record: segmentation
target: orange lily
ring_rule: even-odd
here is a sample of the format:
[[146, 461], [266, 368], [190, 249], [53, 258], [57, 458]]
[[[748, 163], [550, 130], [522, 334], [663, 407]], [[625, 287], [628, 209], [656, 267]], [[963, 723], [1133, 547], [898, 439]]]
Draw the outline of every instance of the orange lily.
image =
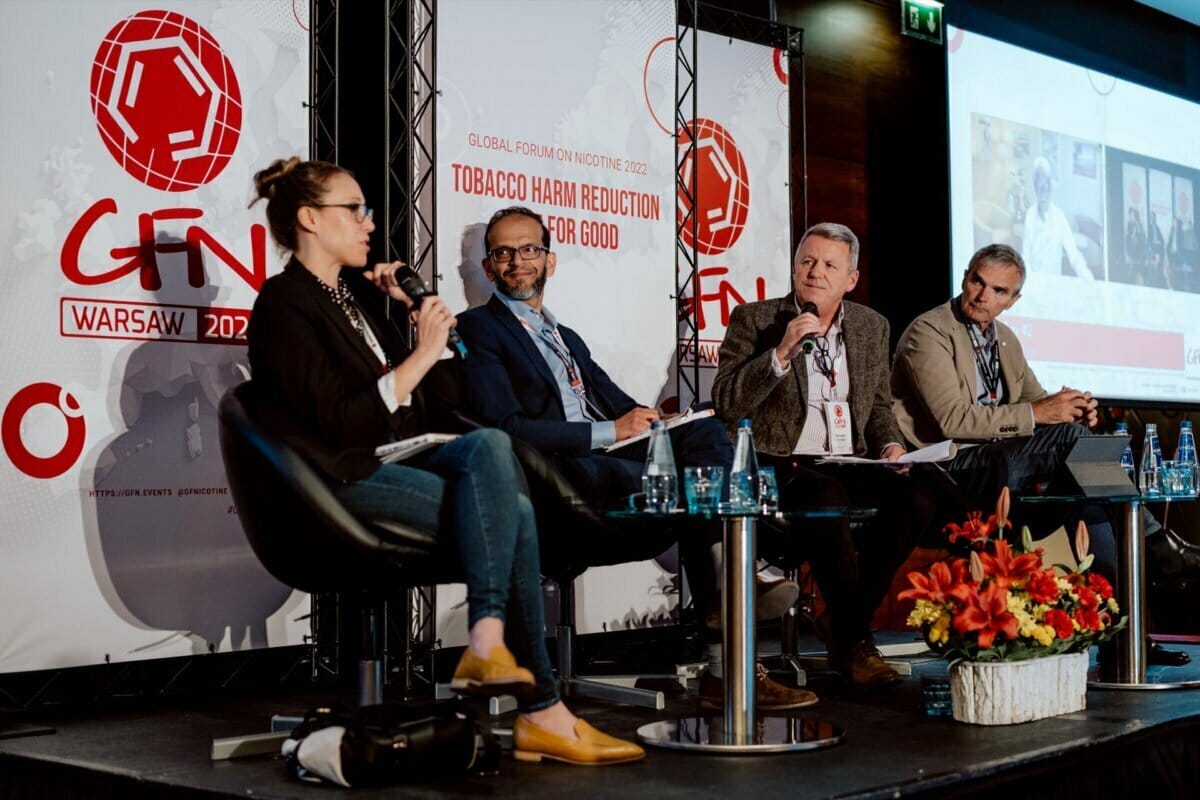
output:
[[1008, 542], [999, 539], [994, 546], [994, 553], [980, 552], [979, 557], [987, 575], [991, 576], [995, 585], [1005, 590], [1015, 582], [1032, 574], [1041, 567], [1041, 547], [1033, 552], [1015, 556]]
[[1007, 610], [1007, 589], [994, 583], [981, 593], [973, 591], [968, 598], [967, 605], [953, 618], [952, 625], [959, 634], [978, 632], [978, 644], [981, 649], [988, 649], [993, 645], [996, 635], [1002, 633], [1009, 639], [1016, 639], [1018, 635], [1019, 625], [1015, 616]]

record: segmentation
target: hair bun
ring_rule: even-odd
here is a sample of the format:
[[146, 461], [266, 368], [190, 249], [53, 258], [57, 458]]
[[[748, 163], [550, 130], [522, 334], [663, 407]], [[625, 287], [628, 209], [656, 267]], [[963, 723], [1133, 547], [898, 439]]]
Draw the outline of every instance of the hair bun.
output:
[[302, 162], [299, 157], [293, 156], [287, 159], [278, 159], [254, 175], [254, 184], [258, 197], [269, 200], [275, 197], [277, 183], [295, 169]]

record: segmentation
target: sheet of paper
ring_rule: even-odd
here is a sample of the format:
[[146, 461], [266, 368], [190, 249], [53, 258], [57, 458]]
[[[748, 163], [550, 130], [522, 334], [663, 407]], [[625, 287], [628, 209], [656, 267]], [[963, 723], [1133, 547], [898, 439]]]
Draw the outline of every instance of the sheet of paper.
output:
[[903, 464], [930, 463], [948, 461], [956, 455], [958, 447], [952, 440], [946, 440], [930, 446], [906, 453], [896, 462], [891, 462], [885, 459], [874, 459], [852, 456], [839, 456], [833, 455], [821, 458], [818, 463], [853, 464], [886, 464], [899, 463]]

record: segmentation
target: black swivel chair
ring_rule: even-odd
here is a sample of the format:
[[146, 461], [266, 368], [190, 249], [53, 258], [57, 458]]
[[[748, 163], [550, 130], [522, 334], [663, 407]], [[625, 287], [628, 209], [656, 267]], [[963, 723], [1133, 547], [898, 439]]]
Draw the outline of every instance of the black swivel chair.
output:
[[[433, 533], [387, 519], [354, 517], [341, 504], [318, 473], [286, 443], [309, 436], [282, 417], [257, 406], [251, 381], [229, 390], [219, 405], [220, 444], [229, 484], [242, 527], [261, 564], [282, 583], [310, 593], [332, 592], [361, 601], [363, 633], [359, 664], [358, 704], [373, 705], [382, 702], [382, 653], [378, 609], [383, 599], [411, 586], [453, 582], [462, 579], [452, 541], [439, 544]], [[225, 757], [263, 752], [259, 747], [278, 749], [278, 744], [261, 737], [241, 737], [252, 742], [242, 747], [234, 740], [221, 740]], [[214, 759], [219, 745], [214, 741]], [[269, 416], [269, 428], [262, 423]]]

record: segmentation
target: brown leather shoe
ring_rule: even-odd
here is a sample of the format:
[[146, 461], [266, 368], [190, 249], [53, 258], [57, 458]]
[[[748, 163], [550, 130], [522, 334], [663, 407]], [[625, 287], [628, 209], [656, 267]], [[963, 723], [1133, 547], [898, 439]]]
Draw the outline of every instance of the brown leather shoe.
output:
[[645, 758], [645, 751], [636, 744], [607, 735], [597, 730], [582, 719], [576, 721], [574, 731], [578, 738], [573, 740], [546, 730], [519, 715], [513, 727], [513, 753], [516, 760], [530, 762], [540, 762], [545, 758], [581, 766], [597, 766], [637, 761]]
[[[789, 687], [774, 681], [770, 678], [767, 669], [760, 663], [755, 664], [755, 699], [756, 709], [760, 711], [778, 711], [811, 706], [818, 702], [818, 696], [810, 690]], [[705, 670], [700, 679], [699, 690], [699, 701], [701, 708], [712, 710], [722, 710], [724, 702], [723, 681]]]
[[[755, 582], [756, 598], [755, 602], [756, 616], [757, 620], [779, 619], [797, 602], [800, 590], [796, 582], [784, 578], [768, 580], [756, 575]], [[713, 630], [721, 630], [719, 599], [716, 607], [710, 610], [706, 618], [706, 626]]]
[[902, 680], [902, 676], [888, 665], [872, 640], [868, 638], [860, 641], [851, 646], [844, 652], [838, 652], [834, 648], [830, 648], [829, 666], [838, 671], [855, 686], [862, 688], [873, 688], [892, 684]]
[[478, 658], [468, 647], [462, 655], [449, 685], [453, 691], [490, 696], [505, 694], [518, 695], [526, 693], [535, 686], [535, 678], [529, 670], [517, 665], [515, 658], [508, 649], [501, 645], [493, 648], [487, 659]]

